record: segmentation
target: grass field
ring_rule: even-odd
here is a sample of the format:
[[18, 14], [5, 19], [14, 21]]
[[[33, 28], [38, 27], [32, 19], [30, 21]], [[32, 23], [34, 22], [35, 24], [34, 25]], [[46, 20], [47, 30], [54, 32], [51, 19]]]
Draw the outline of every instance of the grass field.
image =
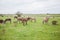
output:
[[[8, 21], [6, 24], [0, 24], [0, 40], [60, 40], [60, 17], [56, 17], [53, 19], [54, 18], [50, 18], [48, 24], [42, 24], [42, 17], [39, 17], [42, 15], [32, 15], [30, 16], [35, 16], [37, 20], [36, 24], [35, 22], [30, 22], [29, 20], [28, 25], [24, 26], [23, 27], [22, 23], [18, 24], [20, 23], [13, 23], [14, 20], [12, 16], [12, 21], [11, 25]], [[57, 20], [58, 21], [58, 25], [52, 25], [51, 22], [53, 20]], [[3, 32], [3, 28], [5, 31], [6, 32]], [[4, 16], [4, 18], [5, 18], [5, 17]]]

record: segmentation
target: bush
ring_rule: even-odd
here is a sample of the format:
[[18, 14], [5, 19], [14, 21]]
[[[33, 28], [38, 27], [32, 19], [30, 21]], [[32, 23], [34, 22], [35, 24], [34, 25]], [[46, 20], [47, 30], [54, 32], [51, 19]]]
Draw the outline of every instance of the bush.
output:
[[52, 24], [55, 25], [57, 24], [57, 21], [52, 21]]

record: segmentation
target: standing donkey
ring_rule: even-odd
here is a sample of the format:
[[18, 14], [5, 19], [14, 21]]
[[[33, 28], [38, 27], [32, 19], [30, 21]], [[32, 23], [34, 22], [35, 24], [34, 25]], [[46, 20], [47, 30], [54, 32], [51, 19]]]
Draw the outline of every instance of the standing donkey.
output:
[[43, 18], [43, 22], [41, 23], [45, 24], [43, 23], [48, 23], [50, 17], [48, 16], [47, 16]]

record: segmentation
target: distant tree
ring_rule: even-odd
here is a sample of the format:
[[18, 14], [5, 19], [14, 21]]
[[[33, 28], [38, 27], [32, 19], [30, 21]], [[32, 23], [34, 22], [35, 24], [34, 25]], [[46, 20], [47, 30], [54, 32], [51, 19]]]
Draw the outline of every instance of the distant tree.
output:
[[46, 14], [49, 15], [49, 13]]
[[22, 13], [18, 11], [16, 14], [18, 17], [21, 17]]

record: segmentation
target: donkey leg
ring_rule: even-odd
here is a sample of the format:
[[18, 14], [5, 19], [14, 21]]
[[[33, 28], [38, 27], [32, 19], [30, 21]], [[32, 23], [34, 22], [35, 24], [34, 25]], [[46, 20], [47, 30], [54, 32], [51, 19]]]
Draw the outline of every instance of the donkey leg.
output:
[[32, 23], [32, 18], [31, 21]]
[[4, 21], [3, 23], [5, 24], [7, 22]]
[[25, 26], [25, 23], [23, 23], [23, 26]]
[[24, 20], [23, 22], [22, 20], [23, 26], [25, 26]]
[[27, 26], [27, 21], [26, 24]]
[[36, 22], [36, 19], [33, 21]]
[[10, 22], [11, 24], [11, 21]]

